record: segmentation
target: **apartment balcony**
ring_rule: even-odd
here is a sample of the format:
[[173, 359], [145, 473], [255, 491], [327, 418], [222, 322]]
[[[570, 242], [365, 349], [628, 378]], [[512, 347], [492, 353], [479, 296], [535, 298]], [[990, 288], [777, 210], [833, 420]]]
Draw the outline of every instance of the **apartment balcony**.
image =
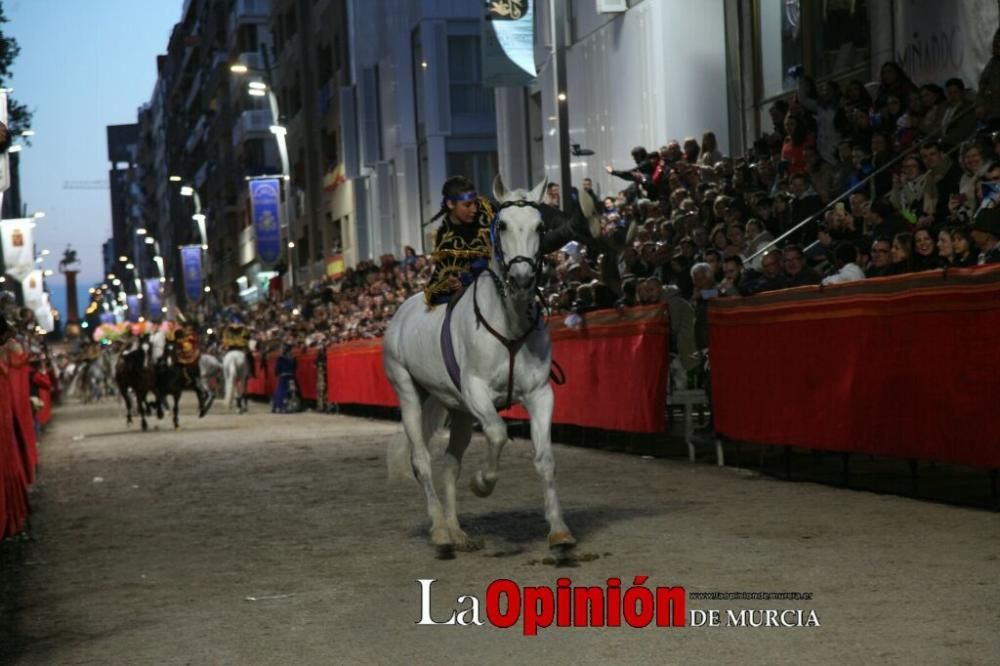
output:
[[195, 189], [201, 189], [208, 177], [210, 161], [206, 159], [195, 174], [193, 181]]
[[190, 110], [194, 102], [199, 98], [205, 77], [205, 69], [199, 69], [196, 74], [191, 84], [185, 103], [184, 107], [186, 110]]
[[238, 146], [248, 138], [266, 136], [270, 136], [271, 114], [269, 110], [265, 109], [260, 109], [256, 110], [248, 110], [241, 113], [235, 121], [232, 132], [232, 142], [234, 146]]
[[229, 18], [228, 31], [229, 39], [233, 41], [239, 25], [247, 23], [257, 23], [261, 24], [269, 22], [270, 10], [270, 0], [236, 0], [232, 11]]

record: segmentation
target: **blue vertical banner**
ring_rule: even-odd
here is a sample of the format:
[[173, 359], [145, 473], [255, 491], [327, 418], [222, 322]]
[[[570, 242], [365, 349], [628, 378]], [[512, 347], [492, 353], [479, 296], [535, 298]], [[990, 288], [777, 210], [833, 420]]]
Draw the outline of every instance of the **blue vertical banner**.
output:
[[138, 294], [130, 294], [126, 296], [127, 314], [127, 320], [133, 323], [137, 323], [141, 315], [141, 302]]
[[264, 264], [273, 264], [278, 262], [281, 256], [280, 199], [280, 181], [276, 178], [251, 179], [249, 183], [253, 222], [255, 228], [256, 244], [256, 249], [259, 260]]
[[162, 315], [162, 305], [161, 292], [162, 282], [160, 278], [154, 278], [144, 280], [145, 290], [145, 297], [149, 319], [159, 319]]
[[201, 299], [203, 291], [202, 256], [202, 250], [200, 245], [187, 245], [180, 247], [181, 259], [181, 264], [184, 278], [185, 292], [189, 300], [193, 302], [197, 302]]

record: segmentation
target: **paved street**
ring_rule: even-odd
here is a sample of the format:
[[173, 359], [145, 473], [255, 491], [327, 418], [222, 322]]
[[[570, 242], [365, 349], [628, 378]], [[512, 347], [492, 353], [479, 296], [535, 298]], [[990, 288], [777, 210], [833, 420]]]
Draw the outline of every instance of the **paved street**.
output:
[[[577, 567], [557, 569], [548, 563], [541, 493], [526, 441], [518, 440], [505, 450], [497, 491], [487, 500], [472, 496], [467, 481], [482, 456], [481, 441], [467, 455], [458, 497], [463, 526], [485, 546], [449, 561], [435, 559], [426, 536], [425, 504], [415, 482], [386, 485], [383, 449], [399, 424], [313, 414], [273, 416], [259, 403], [245, 416], [228, 415], [219, 403], [207, 418], [198, 420], [186, 395], [181, 431], [127, 429], [116, 404], [63, 407], [41, 445], [40, 480], [33, 492], [32, 542], [1, 545], [0, 662], [18, 664], [439, 664], [443, 663], [988, 664], [1000, 653], [1000, 515], [986, 511], [765, 478], [743, 471], [557, 445], [560, 489], [567, 520], [579, 539]], [[554, 585], [560, 575], [590, 586], [618, 576], [626, 589], [637, 575], [649, 575], [648, 586], [683, 586], [690, 592], [810, 592], [811, 601], [688, 600], [690, 610], [790, 609], [813, 610], [822, 626], [799, 628], [543, 628], [536, 637], [523, 636], [521, 622], [511, 628], [416, 625], [421, 613], [419, 579], [434, 579], [432, 611], [438, 621], [448, 617], [461, 594], [485, 598], [489, 582], [507, 577], [522, 585]]]

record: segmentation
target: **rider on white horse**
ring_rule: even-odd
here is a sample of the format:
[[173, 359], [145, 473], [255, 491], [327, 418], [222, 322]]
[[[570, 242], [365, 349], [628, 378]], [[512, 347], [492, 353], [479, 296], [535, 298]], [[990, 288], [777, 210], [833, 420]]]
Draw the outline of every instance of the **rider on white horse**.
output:
[[[458, 176], [445, 183], [441, 216], [447, 215], [434, 248], [437, 271], [426, 294], [410, 298], [397, 310], [385, 334], [383, 359], [387, 376], [399, 399], [405, 435], [391, 444], [388, 457], [391, 466], [408, 458], [414, 474], [426, 494], [432, 542], [442, 555], [472, 546], [458, 521], [454, 490], [463, 454], [471, 439], [473, 422], [480, 422], [489, 451], [484, 467], [472, 479], [472, 490], [481, 497], [491, 493], [496, 483], [500, 452], [508, 438], [506, 424], [498, 412], [519, 401], [529, 414], [535, 467], [542, 479], [550, 547], [561, 553], [576, 543], [563, 518], [557, 497], [550, 431], [554, 397], [549, 382], [552, 349], [537, 299], [543, 254], [558, 249], [577, 233], [583, 223], [568, 223], [542, 203], [546, 180], [531, 190], [507, 191], [498, 175], [494, 185], [497, 214], [484, 225], [486, 209], [471, 182]], [[427, 442], [450, 415], [450, 437], [445, 459], [443, 499], [434, 486]], [[472, 285], [462, 297], [461, 284]], [[432, 307], [448, 300], [449, 308]]]
[[[457, 293], [470, 284], [476, 275], [486, 268], [491, 254], [490, 228], [496, 206], [492, 200], [479, 194], [471, 180], [463, 176], [453, 176], [443, 184], [441, 209], [429, 222], [444, 218], [435, 236], [433, 255], [434, 271], [425, 290], [425, 300], [429, 306], [446, 303]], [[568, 219], [562, 212], [551, 206], [539, 204], [545, 229], [540, 242], [540, 252], [544, 255], [558, 250], [574, 239], [589, 243], [593, 238], [585, 220], [580, 214]]]

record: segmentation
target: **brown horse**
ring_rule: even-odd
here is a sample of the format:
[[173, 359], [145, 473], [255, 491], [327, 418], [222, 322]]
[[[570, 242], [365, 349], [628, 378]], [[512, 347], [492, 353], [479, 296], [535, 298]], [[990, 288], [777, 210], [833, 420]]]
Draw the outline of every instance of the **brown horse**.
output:
[[[115, 380], [125, 402], [127, 411], [127, 424], [132, 424], [132, 404], [129, 390], [133, 391], [136, 401], [136, 407], [141, 419], [142, 429], [148, 431], [146, 395], [150, 392], [155, 392], [155, 376], [151, 360], [151, 349], [145, 335], [138, 339], [134, 349], [122, 353], [115, 365]], [[158, 418], [162, 418], [162, 408], [157, 399], [157, 406]]]

